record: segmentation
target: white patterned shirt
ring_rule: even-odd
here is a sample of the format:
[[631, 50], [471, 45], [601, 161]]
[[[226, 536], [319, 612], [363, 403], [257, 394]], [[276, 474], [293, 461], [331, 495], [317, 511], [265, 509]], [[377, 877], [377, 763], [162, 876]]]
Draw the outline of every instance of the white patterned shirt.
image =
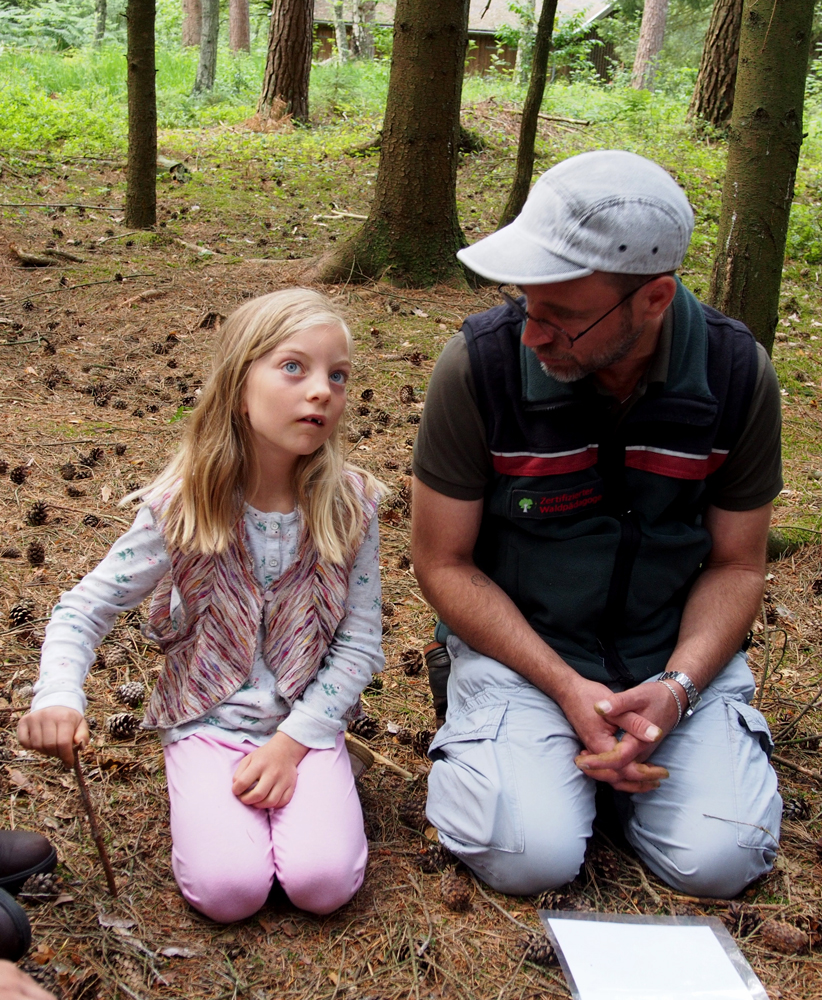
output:
[[[240, 689], [196, 720], [160, 732], [164, 746], [197, 732], [215, 734], [215, 729], [231, 732], [230, 740], [264, 743], [279, 729], [305, 746], [320, 749], [333, 748], [337, 734], [346, 725], [341, 719], [384, 662], [381, 646], [381, 598], [377, 517], [373, 518], [350, 571], [345, 612], [317, 675], [291, 708], [277, 692], [275, 676], [262, 659], [262, 625], [251, 673]], [[59, 600], [46, 631], [32, 711], [60, 705], [85, 713], [86, 701], [82, 686], [95, 656], [95, 649], [111, 629], [118, 614], [139, 605], [155, 588], [170, 569], [170, 558], [149, 506], [143, 506], [129, 530], [116, 541], [102, 562]], [[265, 590], [293, 564], [300, 532], [300, 514], [263, 513], [245, 505], [246, 540], [258, 583]], [[179, 605], [179, 596], [172, 592], [171, 616]]]

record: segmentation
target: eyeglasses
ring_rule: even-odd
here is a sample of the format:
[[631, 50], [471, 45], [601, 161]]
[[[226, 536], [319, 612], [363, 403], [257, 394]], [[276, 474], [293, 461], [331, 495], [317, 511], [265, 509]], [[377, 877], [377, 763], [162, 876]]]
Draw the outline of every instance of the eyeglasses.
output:
[[568, 341], [572, 345], [596, 326], [627, 301], [638, 291], [655, 278], [654, 278], [639, 285], [620, 300], [604, 314], [578, 334], [572, 334], [563, 328], [548, 320], [538, 319], [530, 315], [517, 299], [504, 290], [502, 285], [498, 286], [498, 290], [501, 296], [523, 322], [531, 321], [548, 332], [564, 336]]

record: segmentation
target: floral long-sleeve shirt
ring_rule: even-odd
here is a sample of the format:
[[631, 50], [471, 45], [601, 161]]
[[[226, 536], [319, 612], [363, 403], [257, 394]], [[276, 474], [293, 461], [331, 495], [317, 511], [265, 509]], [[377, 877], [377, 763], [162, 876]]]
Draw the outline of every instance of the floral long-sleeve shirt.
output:
[[[317, 676], [291, 708], [277, 693], [275, 676], [262, 659], [262, 626], [251, 673], [238, 691], [196, 720], [160, 732], [164, 746], [197, 732], [214, 734], [216, 728], [232, 733], [230, 739], [264, 743], [279, 729], [307, 747], [321, 749], [333, 747], [338, 732], [345, 727], [342, 717], [384, 662], [381, 646], [381, 599], [377, 518], [373, 518], [351, 569], [345, 615], [337, 629]], [[95, 648], [113, 626], [117, 615], [142, 603], [171, 568], [164, 540], [149, 507], [141, 507], [131, 528], [116, 541], [102, 562], [59, 600], [46, 631], [32, 711], [60, 705], [85, 713], [86, 699], [81, 688], [95, 657]], [[245, 520], [247, 543], [257, 580], [265, 590], [289, 568], [295, 559], [300, 530], [299, 514], [262, 513], [246, 505]]]

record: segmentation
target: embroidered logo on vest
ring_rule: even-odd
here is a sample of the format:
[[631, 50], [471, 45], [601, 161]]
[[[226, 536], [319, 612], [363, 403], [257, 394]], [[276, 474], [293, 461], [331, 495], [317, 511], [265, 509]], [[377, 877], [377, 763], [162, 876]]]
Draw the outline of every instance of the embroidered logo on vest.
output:
[[554, 492], [542, 492], [515, 490], [512, 493], [512, 517], [542, 518], [565, 516], [581, 512], [603, 501], [603, 483], [598, 479], [582, 486]]

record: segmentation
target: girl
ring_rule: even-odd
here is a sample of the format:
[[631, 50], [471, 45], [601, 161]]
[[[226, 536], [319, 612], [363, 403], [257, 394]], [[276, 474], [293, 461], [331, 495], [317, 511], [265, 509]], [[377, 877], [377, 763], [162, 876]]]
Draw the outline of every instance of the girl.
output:
[[357, 713], [359, 693], [384, 663], [380, 647], [380, 596], [376, 510], [382, 487], [371, 475], [344, 462], [340, 424], [351, 363], [352, 339], [343, 319], [324, 295], [294, 288], [270, 294], [244, 304], [226, 322], [214, 369], [190, 418], [180, 450], [157, 480], [138, 494], [145, 500], [131, 529], [117, 541], [101, 564], [59, 600], [47, 629], [32, 709], [18, 724], [21, 744], [71, 763], [74, 745], [89, 742], [82, 685], [98, 645], [120, 612], [134, 607], [154, 590], [146, 632], [163, 650], [167, 659], [147, 706], [143, 726], [161, 731], [169, 792], [173, 871], [182, 893], [194, 907], [220, 923], [248, 917], [262, 907], [276, 877], [295, 906], [322, 915], [347, 903], [362, 883], [367, 854], [362, 815], [344, 742], [345, 722]]

